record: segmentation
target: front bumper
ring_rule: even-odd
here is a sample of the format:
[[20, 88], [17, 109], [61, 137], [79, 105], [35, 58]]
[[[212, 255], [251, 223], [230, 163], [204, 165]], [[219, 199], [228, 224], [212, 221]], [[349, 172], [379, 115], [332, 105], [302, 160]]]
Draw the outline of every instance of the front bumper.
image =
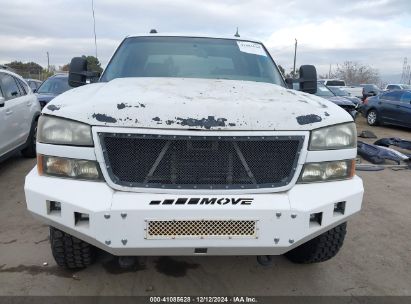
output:
[[[103, 182], [91, 182], [39, 176], [35, 168], [26, 176], [25, 190], [28, 210], [50, 225], [58, 228], [115, 255], [192, 255], [196, 254], [219, 255], [277, 255], [282, 254], [297, 246], [343, 222], [361, 209], [363, 187], [361, 179], [356, 177], [351, 180], [324, 183], [306, 184], [298, 184], [288, 191], [276, 193], [229, 195], [204, 195], [200, 193], [195, 195], [140, 193], [116, 191]], [[256, 234], [252, 237], [182, 237], [154, 239], [147, 237], [147, 221], [157, 221], [234, 220], [252, 220], [256, 222]], [[227, 198], [232, 199], [245, 198], [252, 199], [250, 203], [238, 204], [149, 204], [153, 201], [176, 200], [183, 197], [187, 198]], [[321, 224], [310, 222], [310, 216], [314, 213], [321, 213]], [[60, 202], [62, 211], [50, 211], [50, 202]], [[343, 212], [334, 212], [334, 204], [343, 202], [344, 208]], [[89, 221], [77, 220], [80, 213], [88, 215]]]

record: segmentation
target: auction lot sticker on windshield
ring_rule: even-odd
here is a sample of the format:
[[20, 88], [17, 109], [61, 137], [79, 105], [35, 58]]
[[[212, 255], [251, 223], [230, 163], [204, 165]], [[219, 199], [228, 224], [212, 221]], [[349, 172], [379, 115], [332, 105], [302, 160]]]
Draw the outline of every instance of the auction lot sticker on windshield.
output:
[[238, 46], [241, 52], [243, 52], [258, 55], [267, 56], [267, 55], [263, 48], [260, 44], [251, 42], [243, 41], [237, 41]]

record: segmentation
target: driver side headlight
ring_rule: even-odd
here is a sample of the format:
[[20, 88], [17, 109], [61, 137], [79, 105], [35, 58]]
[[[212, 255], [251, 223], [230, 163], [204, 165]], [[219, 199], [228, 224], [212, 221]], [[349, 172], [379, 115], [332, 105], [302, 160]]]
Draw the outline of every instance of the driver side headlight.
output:
[[37, 139], [39, 143], [54, 144], [67, 145], [82, 146], [94, 146], [93, 142], [91, 130], [91, 126], [86, 124], [61, 118], [50, 116], [43, 115], [39, 118], [38, 127]]
[[312, 131], [310, 141], [309, 150], [328, 150], [343, 149], [356, 148], [356, 127], [354, 123], [346, 123], [344, 124], [336, 125], [328, 127], [317, 129]]

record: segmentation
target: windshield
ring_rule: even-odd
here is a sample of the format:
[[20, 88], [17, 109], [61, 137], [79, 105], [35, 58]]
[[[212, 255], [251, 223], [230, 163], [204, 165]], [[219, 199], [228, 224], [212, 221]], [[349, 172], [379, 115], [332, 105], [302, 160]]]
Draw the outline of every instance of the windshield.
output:
[[101, 77], [101, 81], [109, 81], [116, 78], [127, 77], [168, 77], [222, 79], [244, 80], [273, 83], [285, 86], [283, 80], [274, 63], [261, 44], [252, 42], [226, 39], [182, 37], [134, 37], [125, 39], [115, 54]]
[[349, 93], [344, 90], [341, 89], [337, 87], [331, 87], [333, 86], [327, 88], [333, 92], [331, 93], [333, 93], [337, 96], [349, 96]]
[[402, 88], [405, 89], [411, 89], [411, 85], [404, 84], [403, 86], [402, 84]]
[[320, 83], [317, 83], [317, 93], [316, 91], [315, 95], [323, 97], [330, 97], [335, 96], [331, 90], [324, 85]]
[[66, 77], [50, 77], [40, 86], [37, 92], [37, 93], [50, 94], [55, 94], [57, 95], [62, 93], [70, 89], [72, 89], [71, 88], [68, 83], [68, 78]]

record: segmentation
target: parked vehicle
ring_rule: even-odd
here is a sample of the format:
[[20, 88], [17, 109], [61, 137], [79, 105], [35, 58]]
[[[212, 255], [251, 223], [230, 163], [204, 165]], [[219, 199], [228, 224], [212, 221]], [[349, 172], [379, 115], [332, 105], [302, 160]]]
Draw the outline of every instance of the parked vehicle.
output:
[[351, 96], [352, 95], [345, 90], [341, 88], [337, 87], [329, 86], [331, 87], [326, 87], [336, 96], [343, 97], [351, 101], [354, 105], [359, 106], [361, 103], [361, 99]]
[[37, 120], [40, 114], [40, 107], [36, 97], [32, 92], [27, 83], [18, 75], [8, 70], [1, 69], [0, 72], [0, 160], [4, 159], [17, 151], [21, 151], [25, 157], [36, 157], [36, 132]]
[[269, 260], [269, 255], [285, 254], [292, 262], [311, 263], [325, 261], [335, 256], [341, 247], [346, 233], [346, 221], [361, 209], [363, 190], [362, 180], [355, 175], [356, 141], [356, 128], [351, 116], [334, 104], [314, 95], [317, 87], [315, 66], [301, 66], [299, 72], [302, 93], [289, 89], [266, 48], [259, 41], [229, 38], [153, 35], [126, 37], [109, 62], [99, 82], [87, 85], [87, 61], [80, 57], [73, 58], [70, 65], [69, 82], [75, 86], [86, 85], [59, 95], [44, 108], [39, 122], [38, 141], [38, 165], [26, 177], [25, 190], [28, 209], [50, 225], [51, 250], [58, 265], [69, 268], [85, 267], [94, 261], [96, 247], [119, 256], [161, 255], [261, 255], [259, 262]]
[[348, 92], [351, 96], [361, 98], [362, 96], [362, 88], [361, 86], [351, 85], [347, 85], [345, 81], [344, 80], [336, 79], [321, 79], [320, 82], [328, 87], [337, 87], [342, 89]]
[[10, 72], [15, 72], [13, 69], [8, 66], [1, 64], [0, 65], [0, 69], [5, 70], [12, 71]]
[[35, 79], [25, 79], [27, 83], [33, 92], [36, 92], [41, 85], [42, 83], [42, 81]]
[[362, 95], [362, 100], [364, 101], [367, 97], [379, 95], [382, 91], [374, 84], [361, 84], [362, 88], [363, 86]]
[[[337, 96], [332, 92], [330, 88], [326, 86], [320, 81], [318, 81], [317, 84], [317, 90], [315, 94], [315, 95], [326, 99], [334, 103], [342, 108], [348, 112], [352, 117], [355, 121], [355, 119], [358, 113], [357, 108], [358, 105], [353, 103], [350, 99], [346, 98], [351, 96], [343, 97], [345, 96]], [[293, 83], [293, 89], [295, 90], [299, 90], [299, 85], [298, 81]]]
[[405, 84], [387, 84], [385, 88], [385, 91], [394, 90], [398, 90], [411, 89], [411, 85]]
[[68, 82], [68, 74], [57, 74], [50, 77], [42, 83], [36, 92], [36, 94], [42, 108], [50, 101], [57, 96], [63, 93], [72, 88]]
[[380, 124], [385, 124], [396, 125], [406, 127], [411, 127], [411, 90], [391, 90], [383, 93], [377, 96], [367, 98], [364, 102], [362, 112], [366, 118], [369, 125], [374, 126]]

